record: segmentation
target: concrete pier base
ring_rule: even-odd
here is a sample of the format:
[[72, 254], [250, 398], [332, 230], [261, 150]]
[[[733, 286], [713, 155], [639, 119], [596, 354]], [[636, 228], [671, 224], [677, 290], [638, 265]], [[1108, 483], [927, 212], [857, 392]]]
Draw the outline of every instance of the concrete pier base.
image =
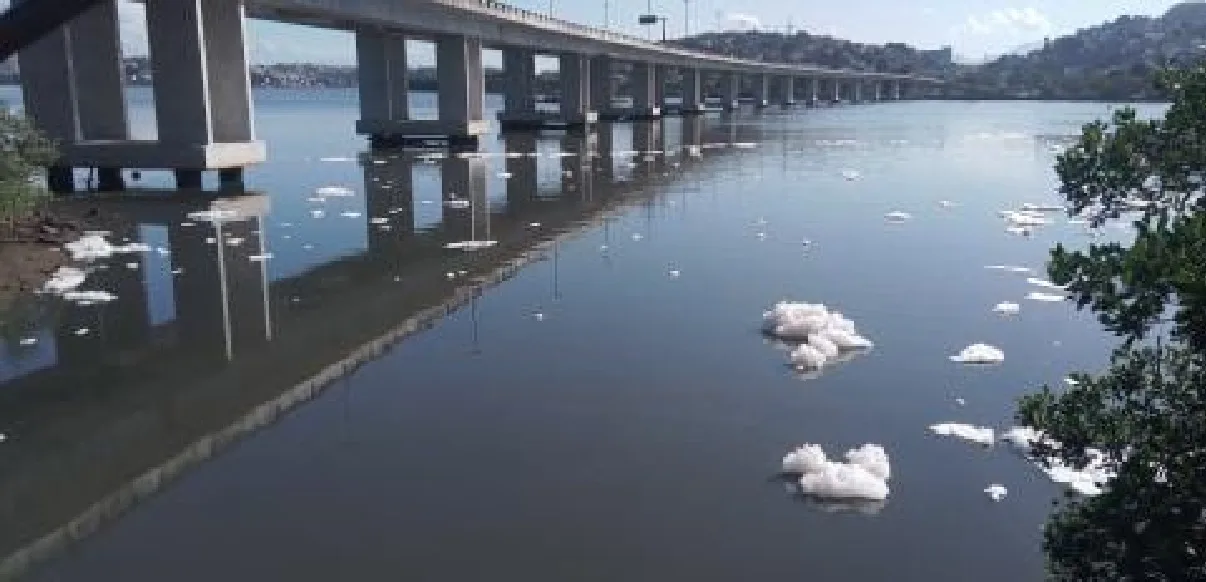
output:
[[125, 184], [121, 168], [109, 167], [101, 167], [97, 169], [97, 190], [103, 192], [117, 192], [125, 189]]
[[501, 112], [497, 115], [501, 130], [525, 130], [581, 128], [597, 123], [601, 117], [599, 113], [593, 111], [575, 115], [567, 115], [555, 112], [530, 111], [513, 113]]
[[479, 137], [490, 132], [491, 124], [486, 120], [471, 120], [439, 119], [432, 120], [361, 120], [356, 123], [356, 133], [370, 136], [370, 143], [375, 147], [410, 144], [420, 142], [441, 141], [453, 144], [476, 144]]
[[605, 111], [599, 113], [599, 119], [605, 121], [623, 121], [636, 120], [640, 121], [655, 120], [663, 118], [665, 114], [664, 110], [659, 107], [635, 107], [628, 109], [612, 109]]

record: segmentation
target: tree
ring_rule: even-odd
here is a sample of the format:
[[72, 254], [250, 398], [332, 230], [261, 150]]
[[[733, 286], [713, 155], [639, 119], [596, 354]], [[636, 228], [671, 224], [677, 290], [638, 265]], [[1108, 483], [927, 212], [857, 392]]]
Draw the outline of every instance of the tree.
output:
[[51, 164], [57, 157], [54, 145], [32, 126], [25, 118], [13, 114], [5, 107], [0, 107], [0, 219], [8, 221], [10, 233], [15, 233], [16, 222], [21, 216], [46, 195], [46, 189], [37, 179], [40, 168]]
[[1206, 68], [1161, 73], [1158, 83], [1174, 100], [1163, 120], [1140, 120], [1133, 109], [1119, 109], [1110, 123], [1096, 122], [1085, 127], [1077, 145], [1061, 155], [1056, 168], [1072, 214], [1088, 214], [1097, 227], [1110, 219], [1133, 218], [1138, 233], [1132, 244], [1093, 245], [1084, 253], [1059, 246], [1053, 250], [1049, 273], [1054, 281], [1068, 286], [1080, 309], [1090, 309], [1124, 342], [1100, 376], [1077, 375], [1078, 385], [1060, 393], [1048, 388], [1021, 400], [1017, 419], [1040, 430], [1048, 437], [1031, 451], [1036, 459], [1055, 457], [1078, 467], [1089, 462], [1089, 448], [1098, 449], [1117, 475], [1102, 496], [1067, 500], [1046, 527], [1044, 544], [1052, 580], [1206, 580], [1206, 197], [1202, 191], [1206, 174]]

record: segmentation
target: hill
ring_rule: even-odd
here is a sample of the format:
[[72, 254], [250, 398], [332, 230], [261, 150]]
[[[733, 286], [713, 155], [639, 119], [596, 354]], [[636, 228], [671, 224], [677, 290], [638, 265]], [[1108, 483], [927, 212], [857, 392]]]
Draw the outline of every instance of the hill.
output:
[[1195, 2], [1175, 5], [1160, 17], [1123, 16], [1112, 22], [1084, 29], [1064, 37], [1046, 40], [1041, 47], [1024, 54], [1006, 55], [982, 66], [966, 69], [952, 77], [947, 96], [972, 98], [1008, 96], [1016, 98], [1142, 100], [1162, 98], [1152, 83], [1153, 73], [1161, 68], [1188, 66], [1206, 57], [1206, 3]]
[[816, 64], [829, 67], [890, 73], [917, 74], [948, 77], [954, 74], [957, 68], [950, 48], [923, 50], [898, 43], [879, 45], [857, 43], [821, 35], [813, 35], [803, 31], [792, 34], [750, 31], [739, 32], [707, 33], [674, 41], [677, 45], [696, 50], [762, 61], [798, 64]]

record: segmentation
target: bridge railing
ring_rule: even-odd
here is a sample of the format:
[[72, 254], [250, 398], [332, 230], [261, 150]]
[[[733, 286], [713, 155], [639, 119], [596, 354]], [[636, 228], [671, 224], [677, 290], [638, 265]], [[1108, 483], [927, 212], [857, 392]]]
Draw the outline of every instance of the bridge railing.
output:
[[595, 37], [603, 41], [634, 45], [645, 49], [669, 54], [684, 58], [704, 59], [737, 68], [770, 68], [827, 75], [837, 75], [884, 79], [910, 79], [930, 81], [935, 80], [906, 75], [825, 68], [817, 65], [798, 65], [757, 61], [684, 49], [650, 41], [633, 35], [565, 20], [542, 13], [521, 8], [495, 0], [437, 0], [443, 5], [469, 9], [482, 9], [552, 26], [564, 32]]

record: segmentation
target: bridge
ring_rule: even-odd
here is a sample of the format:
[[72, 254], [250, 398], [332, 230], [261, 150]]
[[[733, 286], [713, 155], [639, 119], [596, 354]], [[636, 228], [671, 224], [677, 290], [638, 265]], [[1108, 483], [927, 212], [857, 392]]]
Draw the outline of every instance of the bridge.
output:
[[[736, 110], [744, 82], [756, 106], [794, 105], [802, 92], [804, 103], [902, 99], [906, 85], [936, 84], [932, 78], [752, 61], [688, 50], [608, 30], [572, 23], [490, 0], [145, 0], [158, 139], [131, 139], [125, 100], [116, 0], [68, 0], [71, 9], [32, 0], [19, 0], [0, 20], [0, 31], [14, 32], [0, 51], [19, 49], [26, 109], [37, 125], [60, 144], [61, 160], [48, 171], [48, 183], [55, 192], [72, 192], [77, 168], [96, 168], [100, 190], [122, 190], [124, 169], [174, 170], [178, 188], [200, 188], [204, 171], [217, 171], [221, 185], [242, 188], [243, 168], [267, 160], [267, 146], [256, 137], [247, 56], [246, 18], [256, 18], [350, 31], [355, 35], [361, 115], [355, 129], [378, 144], [425, 138], [472, 144], [494, 126], [484, 113], [483, 49], [501, 49], [505, 79], [504, 106], [497, 119], [502, 128], [587, 128], [601, 121], [657, 118], [666, 114], [666, 87], [673, 80], [680, 90], [676, 114], [692, 115], [706, 112], [704, 88], [710, 76], [723, 109]], [[438, 119], [414, 119], [410, 117], [406, 39], [430, 40], [435, 45], [438, 94]], [[560, 101], [556, 112], [543, 111], [536, 106], [536, 55], [555, 55], [559, 66]], [[620, 80], [626, 78], [631, 107], [614, 107]]]

